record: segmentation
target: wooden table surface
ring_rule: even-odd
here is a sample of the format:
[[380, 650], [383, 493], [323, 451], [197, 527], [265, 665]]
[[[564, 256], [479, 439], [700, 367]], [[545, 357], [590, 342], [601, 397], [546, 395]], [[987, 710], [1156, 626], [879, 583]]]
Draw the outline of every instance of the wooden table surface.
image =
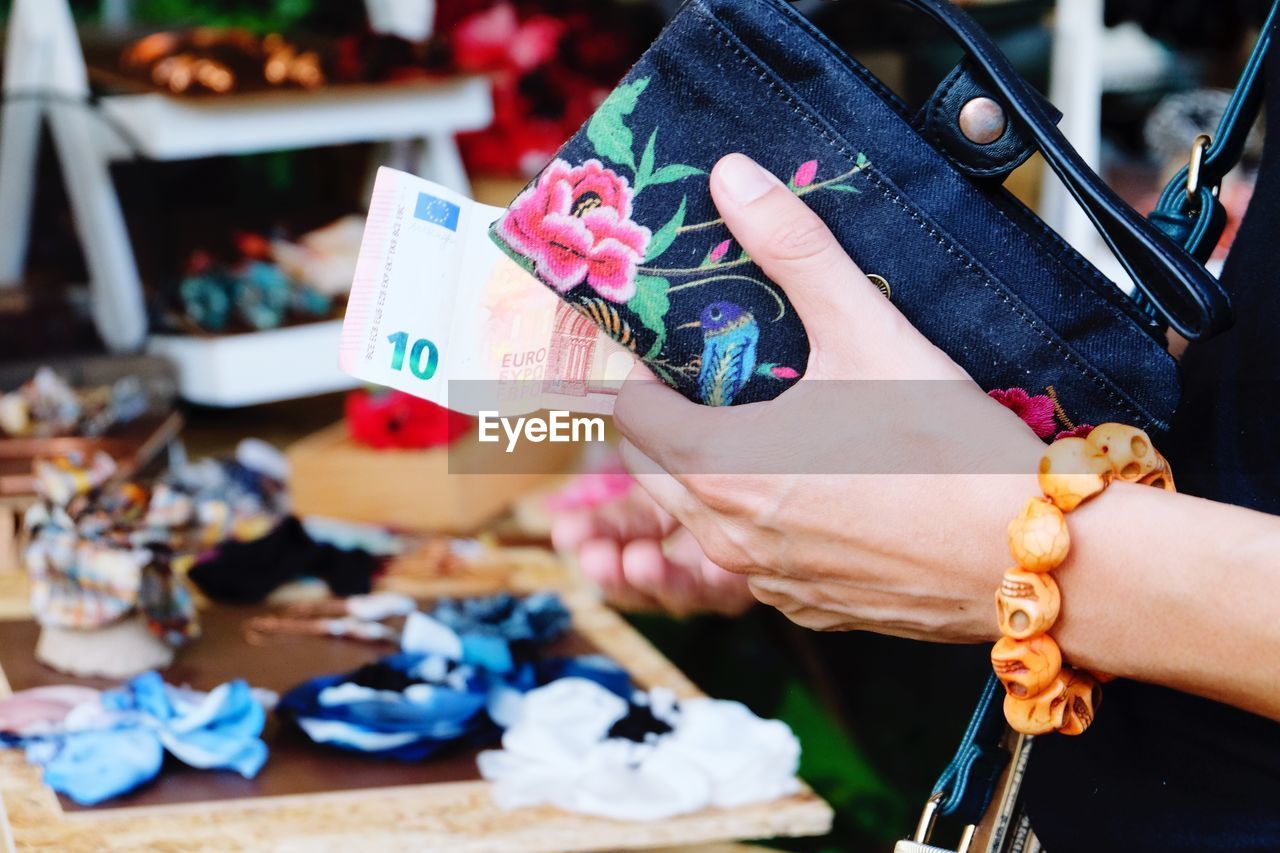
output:
[[[825, 834], [831, 826], [832, 810], [809, 790], [780, 801], [732, 810], [710, 810], [657, 823], [625, 823], [565, 813], [549, 807], [505, 812], [493, 806], [486, 783], [479, 781], [183, 805], [64, 812], [55, 793], [41, 783], [38, 769], [26, 764], [19, 750], [0, 750], [0, 838], [5, 849], [57, 851], [63, 853], [104, 850], [228, 851], [448, 850], [452, 853], [665, 849], [685, 853], [742, 853], [756, 848], [724, 843], [723, 839]], [[617, 614], [575, 583], [563, 565], [549, 556], [517, 551], [504, 585], [519, 592], [535, 588], [558, 587], [574, 614], [575, 629], [605, 653], [624, 664], [640, 685], [668, 687], [683, 697], [700, 695], [696, 687]], [[28, 619], [26, 578], [20, 573], [0, 572], [0, 619]], [[472, 577], [455, 575], [442, 581], [437, 594], [490, 593], [498, 584], [492, 564]], [[393, 566], [385, 585], [423, 597], [435, 586], [417, 571], [397, 572]], [[0, 669], [0, 696], [10, 692]]]

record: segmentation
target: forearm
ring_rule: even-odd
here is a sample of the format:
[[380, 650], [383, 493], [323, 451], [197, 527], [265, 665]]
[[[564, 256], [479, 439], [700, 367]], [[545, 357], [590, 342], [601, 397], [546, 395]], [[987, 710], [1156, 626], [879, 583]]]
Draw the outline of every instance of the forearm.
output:
[[1054, 633], [1068, 660], [1083, 667], [1180, 689], [1280, 720], [1280, 519], [1244, 509], [1144, 487], [1118, 484], [1071, 515], [1072, 551], [1067, 561], [1055, 575], [1063, 591], [1063, 612]]

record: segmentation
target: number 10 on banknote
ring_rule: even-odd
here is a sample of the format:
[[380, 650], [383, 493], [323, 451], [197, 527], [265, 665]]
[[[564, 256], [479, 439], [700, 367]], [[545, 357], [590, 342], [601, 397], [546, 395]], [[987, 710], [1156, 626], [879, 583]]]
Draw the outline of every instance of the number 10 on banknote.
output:
[[339, 356], [341, 370], [366, 382], [396, 388], [470, 415], [495, 410], [506, 417], [550, 408], [592, 414], [610, 414], [618, 389], [634, 363], [632, 355], [600, 332], [596, 325], [504, 256], [488, 237], [488, 226], [503, 213], [502, 209], [478, 204], [442, 186], [384, 167], [378, 174], [343, 328]]

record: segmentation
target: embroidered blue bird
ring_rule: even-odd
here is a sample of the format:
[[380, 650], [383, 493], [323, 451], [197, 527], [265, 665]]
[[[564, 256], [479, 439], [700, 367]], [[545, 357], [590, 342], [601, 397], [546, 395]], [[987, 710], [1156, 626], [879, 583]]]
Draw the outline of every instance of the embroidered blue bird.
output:
[[755, 374], [757, 365], [757, 346], [760, 334], [758, 324], [750, 312], [733, 303], [718, 301], [706, 306], [697, 322], [687, 324], [680, 328], [701, 328], [704, 340], [699, 381], [699, 394], [703, 403], [710, 406], [729, 406]]

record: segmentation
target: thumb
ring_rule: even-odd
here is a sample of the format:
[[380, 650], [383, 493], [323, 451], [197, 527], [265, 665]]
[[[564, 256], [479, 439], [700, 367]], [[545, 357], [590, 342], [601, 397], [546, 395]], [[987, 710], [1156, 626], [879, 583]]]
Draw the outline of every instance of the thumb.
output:
[[[878, 329], [888, 334], [900, 333], [904, 322], [897, 311], [850, 258], [823, 221], [777, 177], [743, 154], [731, 154], [722, 159], [713, 170], [710, 184], [713, 197], [726, 224], [754, 262], [784, 291], [808, 333], [812, 351], [810, 372], [821, 372], [822, 355], [848, 351], [851, 345], [861, 350]], [[858, 335], [850, 335], [851, 322], [857, 322]]]

